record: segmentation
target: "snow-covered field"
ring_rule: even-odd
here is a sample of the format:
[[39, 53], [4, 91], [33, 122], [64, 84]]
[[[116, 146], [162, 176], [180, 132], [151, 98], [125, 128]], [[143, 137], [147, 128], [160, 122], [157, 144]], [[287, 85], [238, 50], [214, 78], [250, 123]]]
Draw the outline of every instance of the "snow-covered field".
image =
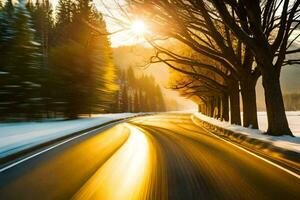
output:
[[290, 127], [293, 133], [296, 137], [287, 136], [283, 136], [277, 137], [265, 135], [263, 133], [267, 128], [267, 120], [266, 113], [264, 112], [259, 112], [258, 115], [259, 124], [260, 130], [256, 129], [245, 128], [241, 126], [235, 125], [233, 125], [227, 122], [223, 122], [216, 119], [211, 118], [201, 114], [202, 113], [195, 113], [194, 115], [200, 119], [208, 122], [215, 125], [237, 132], [247, 135], [249, 137], [258, 139], [270, 142], [274, 145], [283, 148], [298, 152], [300, 153], [300, 111], [296, 111], [298, 112], [287, 112], [287, 115]]
[[133, 116], [137, 114], [129, 113], [124, 113], [122, 114], [109, 114], [97, 115], [90, 118], [84, 118], [75, 120], [61, 121], [54, 121], [32, 122], [5, 123], [0, 123], [0, 158], [4, 157], [25, 149], [50, 141], [69, 134], [89, 128], [95, 126], [103, 124], [107, 122]]
[[[293, 132], [294, 136], [299, 137], [300, 137], [300, 111], [290, 111], [286, 112], [289, 124], [290, 127], [292, 132]], [[265, 131], [267, 130], [268, 123], [267, 122], [267, 117], [266, 112], [258, 112], [258, 116], [259, 128], [260, 130]]]

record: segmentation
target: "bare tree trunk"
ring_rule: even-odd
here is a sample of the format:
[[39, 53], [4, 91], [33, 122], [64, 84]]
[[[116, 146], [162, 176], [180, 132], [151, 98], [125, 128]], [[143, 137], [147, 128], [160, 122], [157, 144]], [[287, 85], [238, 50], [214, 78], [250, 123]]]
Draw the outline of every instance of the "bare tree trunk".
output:
[[212, 98], [212, 106], [213, 104], [212, 109], [212, 117], [215, 118], [217, 117], [216, 114], [215, 110], [216, 112], [217, 103], [216, 98], [214, 95]]
[[214, 117], [215, 103], [215, 98], [214, 97], [210, 97], [211, 99], [211, 104], [210, 117]]
[[265, 95], [265, 100], [267, 113], [268, 123], [268, 127], [267, 134], [278, 136], [283, 135], [291, 135], [292, 137], [292, 133], [289, 127], [285, 111], [284, 105], [281, 88], [280, 85], [280, 70], [275, 70], [273, 65], [270, 65], [272, 66], [262, 68], [262, 74], [263, 84]]
[[222, 119], [226, 120], [224, 121], [229, 121], [229, 102], [228, 95], [226, 94], [224, 94], [223, 93], [221, 102], [222, 106], [221, 104], [222, 110]]
[[205, 114], [205, 104], [198, 104], [198, 112], [203, 113], [201, 114]]
[[206, 115], [207, 109], [207, 103], [205, 102], [202, 104], [200, 104], [200, 112], [205, 115]]
[[233, 81], [230, 85], [230, 110], [231, 122], [232, 124], [241, 125], [240, 105], [239, 90], [239, 86], [237, 81]]
[[206, 104], [206, 111], [205, 115], [208, 116], [209, 116], [210, 110], [210, 101], [209, 98]]
[[258, 130], [257, 110], [256, 97], [256, 90], [255, 88], [257, 80], [255, 79], [249, 79], [241, 81], [241, 91], [243, 107], [243, 126], [246, 127], [250, 127]]
[[217, 96], [217, 102], [218, 112], [217, 117], [218, 119], [222, 119], [221, 108], [221, 97], [219, 96]]
[[206, 115], [207, 113], [206, 114], [207, 108], [207, 103], [204, 103], [202, 106], [202, 113]]

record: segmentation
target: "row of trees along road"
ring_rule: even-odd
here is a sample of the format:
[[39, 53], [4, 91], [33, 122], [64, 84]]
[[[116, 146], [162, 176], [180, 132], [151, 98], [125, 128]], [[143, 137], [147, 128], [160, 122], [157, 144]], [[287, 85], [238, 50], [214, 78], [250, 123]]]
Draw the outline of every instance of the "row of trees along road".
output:
[[114, 107], [117, 109], [116, 112], [162, 112], [166, 110], [164, 99], [160, 86], [156, 84], [156, 82], [152, 76], [144, 75], [137, 76], [134, 71], [130, 66], [127, 70], [120, 71], [119, 88], [117, 95], [117, 105]]
[[286, 109], [292, 111], [296, 111], [300, 110], [300, 93], [291, 93], [283, 95]]
[[[233, 0], [156, 0], [138, 1], [132, 0], [130, 4], [133, 13], [138, 13], [149, 25], [154, 34], [147, 34], [146, 39], [157, 51], [156, 55], [151, 58], [151, 63], [163, 62], [173, 69], [185, 76], [174, 88], [181, 90], [187, 89], [190, 96], [198, 97], [201, 111], [206, 114], [212, 116], [214, 108], [218, 105], [224, 105], [224, 113], [222, 117], [226, 120], [228, 119], [228, 98], [230, 103], [230, 114], [231, 122], [235, 124], [241, 124], [239, 95], [241, 94], [243, 106], [243, 126], [258, 128], [255, 87], [258, 79], [262, 75], [268, 121], [268, 128], [267, 133], [273, 135], [292, 135], [287, 122], [279, 79], [282, 66], [295, 63], [299, 63], [299, 59], [293, 60], [287, 60], [285, 55], [295, 53], [300, 51], [299, 47], [293, 47], [292, 43], [296, 40], [299, 35], [293, 36], [299, 26], [300, 0], [288, 1], [267, 0], [263, 1], [257, 0], [250, 1], [244, 0], [237, 1]], [[184, 54], [179, 50], [182, 46], [187, 49]]]
[[[27, 1], [23, 0], [16, 2], [6, 0], [0, 7], [0, 115], [0, 119], [24, 118], [28, 119], [61, 116], [75, 119], [80, 114], [89, 114], [110, 111], [114, 103], [114, 95], [117, 89], [116, 82], [116, 70], [113, 64], [112, 55], [109, 42], [105, 35], [106, 29], [102, 16], [95, 9], [90, 0], [59, 0], [55, 14], [53, 14], [52, 7], [48, 0]], [[105, 34], [100, 35], [99, 31]]]

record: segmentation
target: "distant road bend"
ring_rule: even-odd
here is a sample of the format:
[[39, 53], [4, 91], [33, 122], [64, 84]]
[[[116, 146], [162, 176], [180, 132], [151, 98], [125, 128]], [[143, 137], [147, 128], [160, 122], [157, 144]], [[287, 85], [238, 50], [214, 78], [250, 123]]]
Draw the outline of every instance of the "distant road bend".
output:
[[24, 199], [37, 200], [83, 199], [100, 200], [164, 200], [168, 199], [173, 200], [230, 199], [234, 200], [247, 199], [251, 200], [270, 199], [279, 199], [283, 200], [300, 199], [300, 178], [290, 173], [213, 136], [212, 134], [197, 126], [192, 122], [190, 114], [164, 114], [134, 118], [126, 123], [120, 123], [97, 133], [88, 134], [58, 146], [7, 169], [0, 173], [0, 200], [7, 200], [13, 199], [20, 200]]

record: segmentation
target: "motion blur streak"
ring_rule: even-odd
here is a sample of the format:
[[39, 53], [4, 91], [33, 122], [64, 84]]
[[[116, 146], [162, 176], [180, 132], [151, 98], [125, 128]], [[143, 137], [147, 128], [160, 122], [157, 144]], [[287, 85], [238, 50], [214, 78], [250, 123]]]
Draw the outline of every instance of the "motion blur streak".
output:
[[149, 144], [145, 135], [138, 129], [128, 124], [124, 125], [130, 129], [130, 135], [126, 143], [103, 165], [89, 180], [72, 199], [94, 199], [109, 200], [116, 199], [120, 200], [137, 199], [141, 199], [141, 195], [144, 195], [143, 186], [144, 180], [147, 176], [148, 178], [150, 161], [149, 160]]
[[279, 199], [300, 200], [300, 180], [296, 177], [277, 167], [215, 137], [210, 133], [193, 123], [190, 114], [156, 114], [158, 115], [138, 117], [101, 132], [96, 133], [65, 144], [12, 168], [0, 174], [0, 200], [32, 200], [39, 199], [46, 200], [81, 199], [104, 200], [219, 200], [223, 199], [230, 200], [259, 200], [270, 199], [275, 200]]
[[[161, 184], [163, 182], [167, 182], [167, 194], [162, 198], [153, 197], [148, 199], [160, 199], [181, 200], [191, 199], [195, 200], [202, 199], [232, 199], [230, 200], [243, 199], [300, 199], [300, 191], [299, 193], [300, 182], [297, 178], [276, 167], [249, 154], [221, 140], [217, 139], [209, 133], [192, 123], [188, 115], [178, 115], [159, 115], [139, 118], [131, 121], [131, 123], [138, 127], [145, 133], [151, 136], [155, 148], [159, 158], [164, 162], [159, 162], [156, 171], [163, 170], [157, 178], [156, 182]], [[153, 191], [152, 194], [158, 193]]]
[[0, 199], [6, 200], [11, 199], [22, 200], [26, 199], [30, 200], [35, 199], [51, 200], [56, 199], [70, 199], [87, 180], [126, 142], [130, 134], [128, 128], [118, 125], [104, 131], [100, 135], [99, 133], [87, 135], [74, 141], [65, 144], [23, 163], [0, 174]]

